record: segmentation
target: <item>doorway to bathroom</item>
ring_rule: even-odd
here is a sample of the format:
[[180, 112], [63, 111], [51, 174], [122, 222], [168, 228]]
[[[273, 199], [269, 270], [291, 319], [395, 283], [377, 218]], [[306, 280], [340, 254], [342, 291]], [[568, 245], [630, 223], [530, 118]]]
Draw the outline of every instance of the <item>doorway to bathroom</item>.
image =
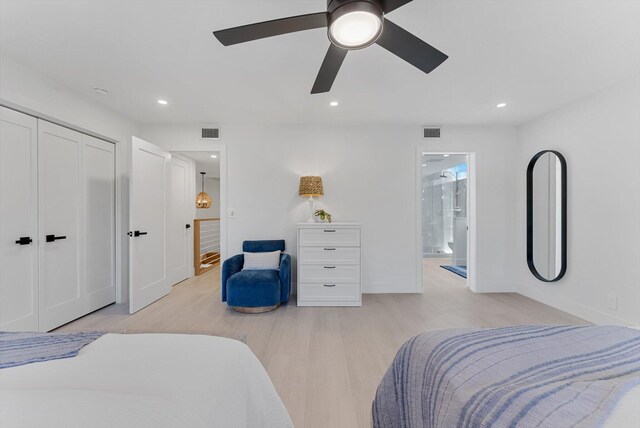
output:
[[420, 191], [419, 200], [420, 211], [421, 245], [419, 250], [421, 257], [422, 284], [425, 289], [432, 289], [436, 287], [467, 287], [473, 290], [472, 283], [472, 242], [471, 225], [473, 217], [473, 201], [472, 195], [474, 188], [472, 178], [473, 167], [472, 162], [473, 153], [420, 153]]

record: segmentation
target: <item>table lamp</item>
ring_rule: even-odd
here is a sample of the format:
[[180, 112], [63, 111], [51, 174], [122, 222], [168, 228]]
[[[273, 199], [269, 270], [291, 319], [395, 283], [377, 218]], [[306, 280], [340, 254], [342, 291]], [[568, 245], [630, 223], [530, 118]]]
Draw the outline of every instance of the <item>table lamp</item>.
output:
[[323, 186], [321, 177], [317, 176], [304, 176], [300, 178], [299, 189], [299, 195], [303, 197], [308, 197], [309, 208], [310, 210], [309, 218], [307, 219], [307, 223], [314, 223], [314, 204], [315, 202], [314, 197], [318, 197], [323, 196]]

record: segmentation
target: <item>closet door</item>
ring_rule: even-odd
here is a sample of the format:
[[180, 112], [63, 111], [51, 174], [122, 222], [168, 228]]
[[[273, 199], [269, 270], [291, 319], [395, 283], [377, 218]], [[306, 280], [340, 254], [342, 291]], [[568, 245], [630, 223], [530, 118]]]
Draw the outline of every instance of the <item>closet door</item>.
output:
[[84, 294], [80, 268], [84, 263], [84, 254], [81, 217], [83, 213], [81, 180], [82, 138], [80, 133], [40, 120], [38, 126], [39, 250], [39, 322], [40, 330], [47, 331], [79, 317], [85, 313]]
[[37, 145], [37, 119], [5, 108], [0, 107], [0, 331], [34, 331], [38, 329], [37, 236], [37, 176], [36, 167]]
[[86, 303], [85, 312], [90, 312], [115, 302], [115, 145], [86, 135], [82, 135], [83, 146], [84, 196], [84, 233], [86, 246], [85, 257], [85, 264], [82, 270], [86, 289]]

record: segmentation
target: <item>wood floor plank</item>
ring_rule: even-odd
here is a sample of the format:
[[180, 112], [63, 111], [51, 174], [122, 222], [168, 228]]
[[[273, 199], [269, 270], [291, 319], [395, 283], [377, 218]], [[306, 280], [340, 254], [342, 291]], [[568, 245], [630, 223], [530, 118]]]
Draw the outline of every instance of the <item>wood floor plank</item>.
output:
[[370, 427], [371, 404], [378, 384], [401, 345], [409, 338], [426, 330], [456, 327], [490, 327], [519, 324], [586, 324], [582, 320], [517, 294], [511, 293], [479, 295], [466, 290], [464, 279], [439, 267], [442, 259], [426, 259], [424, 265], [424, 294], [367, 294], [363, 296], [363, 307], [334, 308], [296, 307], [295, 300], [273, 312], [256, 315], [236, 313], [220, 300], [220, 267], [176, 285], [169, 295], [133, 315], [129, 315], [127, 305], [112, 305], [62, 327], [59, 331], [98, 330], [111, 332], [136, 331], [163, 332], [194, 332], [238, 337], [245, 336], [248, 345], [264, 365], [297, 428], [334, 427]]

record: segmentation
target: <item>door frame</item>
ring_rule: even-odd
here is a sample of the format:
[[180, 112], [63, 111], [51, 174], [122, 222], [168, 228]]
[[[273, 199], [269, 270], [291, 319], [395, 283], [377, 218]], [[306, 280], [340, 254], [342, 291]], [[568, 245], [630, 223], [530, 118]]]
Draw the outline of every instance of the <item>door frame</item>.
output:
[[208, 143], [191, 144], [177, 143], [168, 144], [162, 147], [173, 155], [176, 152], [208, 152], [217, 152], [219, 156], [220, 172], [220, 258], [221, 262], [227, 258], [227, 226], [227, 188], [228, 184], [227, 175], [227, 145], [219, 143]]
[[416, 279], [420, 293], [424, 292], [423, 271], [423, 241], [422, 218], [422, 155], [442, 155], [446, 154], [455, 155], [467, 155], [468, 170], [467, 174], [468, 180], [468, 227], [467, 258], [468, 262], [467, 279], [467, 288], [476, 293], [476, 247], [477, 243], [476, 236], [476, 152], [461, 151], [431, 150], [423, 145], [418, 145], [416, 152], [416, 157], [415, 162], [416, 168], [415, 172], [416, 186], [415, 198], [416, 204], [416, 256], [417, 260]]

